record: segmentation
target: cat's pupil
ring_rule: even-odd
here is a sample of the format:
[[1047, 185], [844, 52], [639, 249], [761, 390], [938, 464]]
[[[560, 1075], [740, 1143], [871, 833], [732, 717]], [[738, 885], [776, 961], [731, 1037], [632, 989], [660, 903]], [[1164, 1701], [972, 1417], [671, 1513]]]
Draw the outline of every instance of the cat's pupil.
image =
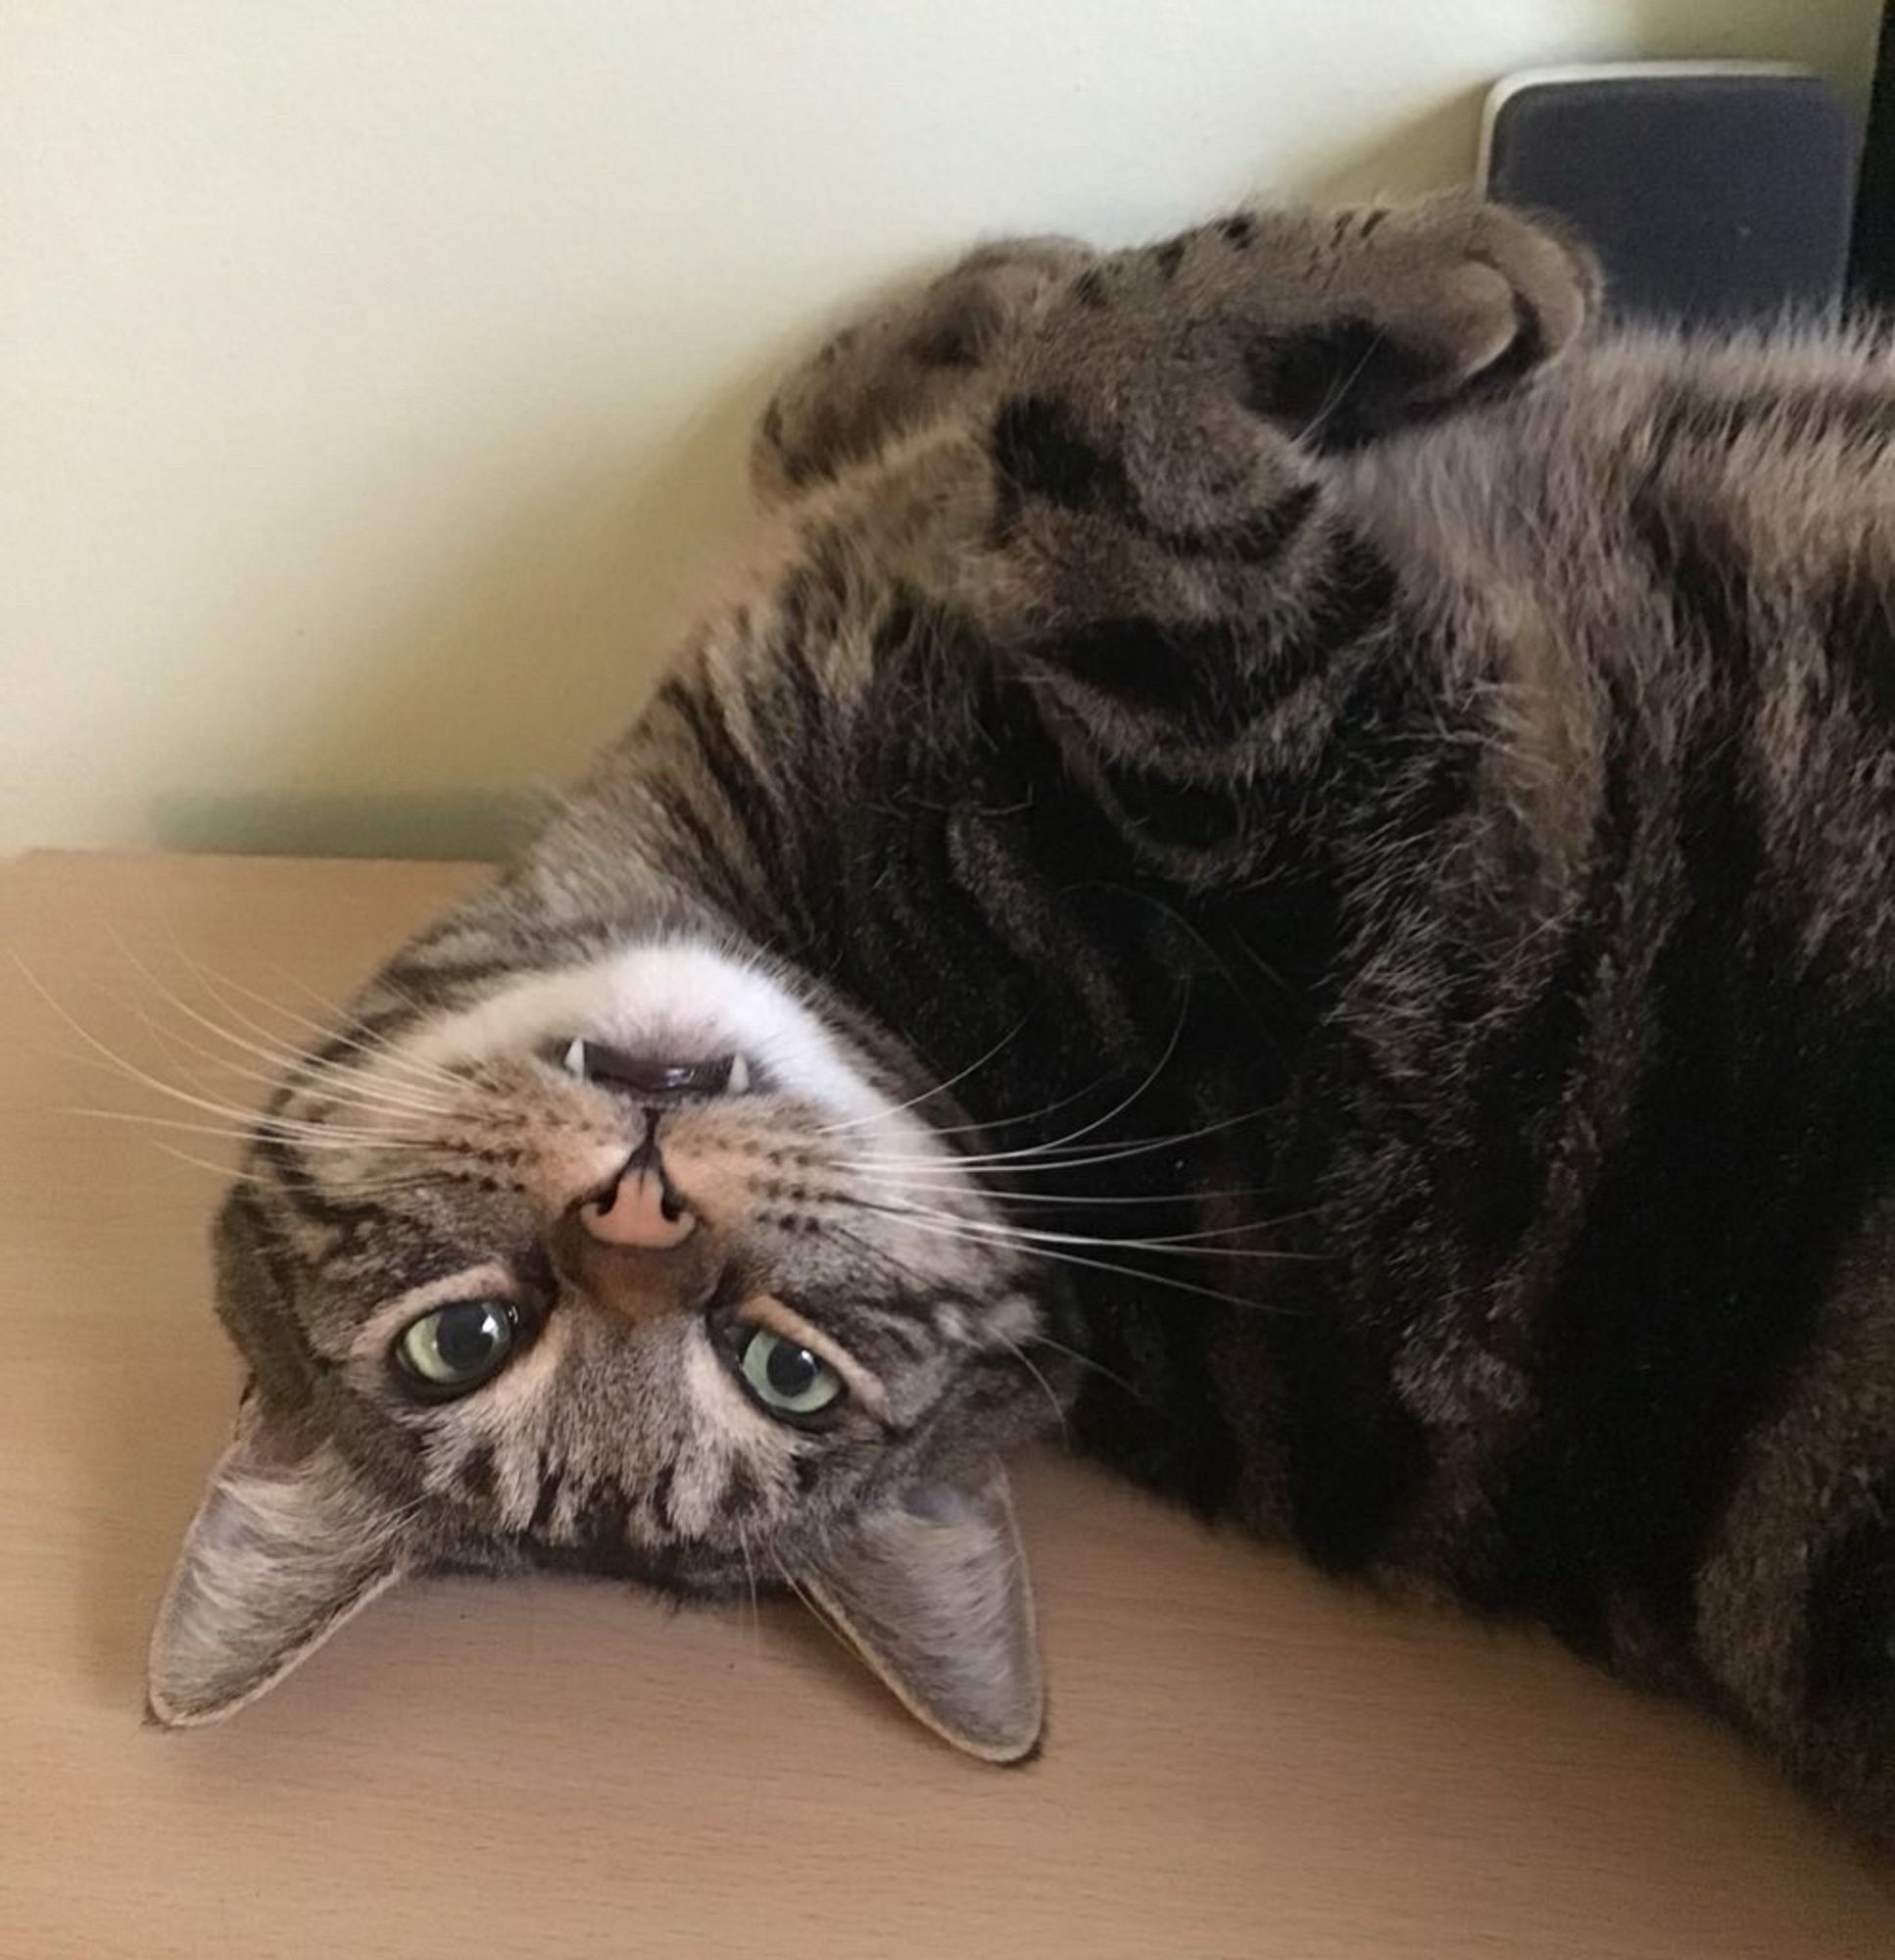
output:
[[787, 1397], [799, 1397], [809, 1389], [817, 1377], [821, 1365], [811, 1351], [780, 1341], [770, 1348], [765, 1364], [765, 1371], [771, 1388]]
[[456, 1373], [475, 1370], [486, 1364], [505, 1334], [499, 1311], [485, 1302], [467, 1302], [443, 1309], [436, 1322], [433, 1342], [442, 1360]]

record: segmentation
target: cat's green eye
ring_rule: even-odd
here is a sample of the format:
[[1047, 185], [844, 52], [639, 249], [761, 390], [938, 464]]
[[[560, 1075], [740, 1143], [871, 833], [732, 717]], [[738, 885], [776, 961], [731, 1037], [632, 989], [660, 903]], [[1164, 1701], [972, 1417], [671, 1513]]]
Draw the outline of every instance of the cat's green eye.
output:
[[810, 1350], [765, 1328], [754, 1328], [745, 1335], [738, 1352], [740, 1374], [755, 1399], [771, 1411], [793, 1419], [814, 1416], [833, 1404], [843, 1394], [844, 1384], [834, 1368]]
[[421, 1387], [437, 1395], [463, 1393], [477, 1386], [498, 1370], [514, 1347], [518, 1323], [510, 1303], [499, 1298], [482, 1298], [449, 1303], [421, 1315], [402, 1332], [395, 1348], [400, 1365]]

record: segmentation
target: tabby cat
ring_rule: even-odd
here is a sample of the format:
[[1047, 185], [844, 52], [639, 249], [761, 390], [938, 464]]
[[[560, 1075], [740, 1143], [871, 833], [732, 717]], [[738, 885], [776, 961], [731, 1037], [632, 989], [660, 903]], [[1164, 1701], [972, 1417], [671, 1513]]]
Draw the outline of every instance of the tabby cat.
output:
[[1195, 1509], [1294, 1541], [1322, 1569], [1542, 1621], [1583, 1654], [1721, 1710], [1874, 1843], [1895, 1838], [1895, 358], [1875, 334], [1694, 342], [1598, 331], [1592, 265], [1558, 231], [1496, 207], [1450, 200], [1404, 210], [1237, 214], [1149, 248], [1098, 254], [1057, 239], [993, 247], [834, 340], [776, 396], [754, 447], [762, 540], [638, 721], [498, 879], [404, 949], [275, 1094], [219, 1220], [219, 1309], [252, 1380], [155, 1630], [150, 1706], [164, 1724], [210, 1721], [254, 1698], [381, 1589], [422, 1570], [571, 1568], [703, 1596], [783, 1582], [812, 1600], [925, 1723], [996, 1762], [1034, 1750], [1044, 1703], [1030, 1594], [999, 1461], [1064, 1406], [1085, 1448]]

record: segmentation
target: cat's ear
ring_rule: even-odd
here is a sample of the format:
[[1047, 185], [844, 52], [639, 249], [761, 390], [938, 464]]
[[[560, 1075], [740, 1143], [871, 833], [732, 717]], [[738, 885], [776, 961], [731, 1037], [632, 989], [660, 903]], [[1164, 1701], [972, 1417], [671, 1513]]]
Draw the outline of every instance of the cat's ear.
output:
[[993, 1762], [1015, 1762], [1030, 1754], [1039, 1740], [1045, 1703], [1031, 1588], [1004, 1474], [996, 1463], [971, 1490], [945, 1484], [918, 1487], [871, 1513], [801, 1580], [804, 1590], [913, 1714], [957, 1747]]
[[331, 1442], [311, 1443], [252, 1390], [240, 1410], [235, 1439], [218, 1464], [186, 1538], [152, 1634], [148, 1665], [148, 1702], [153, 1719], [170, 1728], [219, 1720], [260, 1695], [409, 1568], [398, 1515], [367, 1488]]

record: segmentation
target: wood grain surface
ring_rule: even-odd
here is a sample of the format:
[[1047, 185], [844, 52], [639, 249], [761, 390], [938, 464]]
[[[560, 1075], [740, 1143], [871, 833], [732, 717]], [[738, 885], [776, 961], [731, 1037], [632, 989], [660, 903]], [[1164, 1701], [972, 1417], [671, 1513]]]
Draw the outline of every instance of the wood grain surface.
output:
[[143, 1642], [174, 1547], [229, 1419], [237, 1371], [211, 1318], [204, 1235], [222, 1140], [75, 1110], [189, 1120], [89, 1046], [219, 1099], [260, 1093], [200, 1014], [256, 1041], [347, 987], [410, 926], [476, 874], [439, 865], [35, 856], [0, 869], [0, 1119], [6, 1194], [0, 1240], [0, 1953], [5, 1960], [722, 1954], [858, 1956], [1565, 1956], [1795, 1960], [1895, 1954], [1895, 1891], [1715, 1727], [1614, 1687], [1544, 1642], [1389, 1606], [1324, 1584], [1281, 1553], [1209, 1532], [1093, 1472], [1047, 1457], [1021, 1475], [1023, 1522], [1038, 1574], [1053, 1701], [1046, 1752], [1023, 1771], [986, 1769], [934, 1742], [813, 1624], [786, 1606], [670, 1615], [629, 1590], [570, 1582], [420, 1584], [378, 1604], [278, 1690], [225, 1728], [170, 1737], [140, 1727]]

